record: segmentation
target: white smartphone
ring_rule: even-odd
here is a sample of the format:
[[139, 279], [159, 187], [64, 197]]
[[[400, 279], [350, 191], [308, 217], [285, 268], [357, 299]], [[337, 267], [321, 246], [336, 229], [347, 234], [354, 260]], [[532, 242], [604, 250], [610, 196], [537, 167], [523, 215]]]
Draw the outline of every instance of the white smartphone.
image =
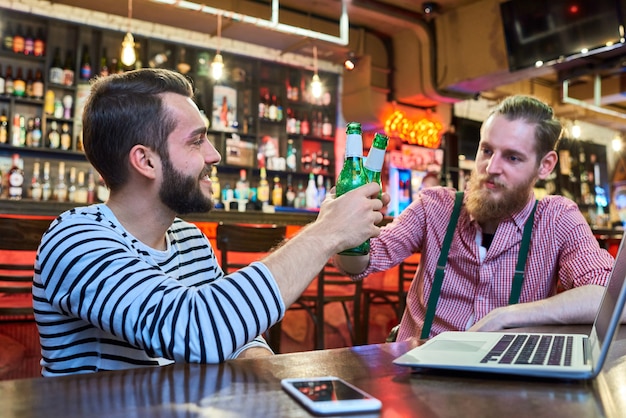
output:
[[281, 387], [302, 404], [310, 411], [315, 414], [321, 415], [363, 412], [373, 412], [381, 409], [382, 404], [379, 400], [341, 379], [334, 376], [322, 376], [324, 377], [302, 378], [287, 378], [281, 380]]

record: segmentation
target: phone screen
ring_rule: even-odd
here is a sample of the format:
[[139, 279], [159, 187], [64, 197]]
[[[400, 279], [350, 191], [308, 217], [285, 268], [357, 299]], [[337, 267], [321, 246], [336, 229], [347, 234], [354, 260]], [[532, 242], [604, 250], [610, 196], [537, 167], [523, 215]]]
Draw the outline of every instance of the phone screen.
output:
[[366, 399], [366, 396], [339, 380], [321, 380], [315, 381], [309, 381], [293, 382], [293, 384], [297, 389], [311, 400], [315, 402]]

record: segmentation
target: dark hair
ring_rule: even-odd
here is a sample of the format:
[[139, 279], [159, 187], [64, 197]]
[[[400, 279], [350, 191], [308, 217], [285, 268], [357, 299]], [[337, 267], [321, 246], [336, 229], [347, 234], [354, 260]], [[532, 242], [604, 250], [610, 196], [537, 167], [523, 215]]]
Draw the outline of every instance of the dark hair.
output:
[[97, 79], [93, 83], [83, 112], [83, 143], [86, 156], [89, 161], [99, 173], [109, 188], [114, 191], [125, 184], [128, 178], [128, 155], [133, 146], [140, 144], [156, 151], [161, 158], [168, 158], [166, 140], [176, 125], [176, 121], [166, 113], [162, 97], [162, 93], [174, 93], [193, 98], [193, 89], [191, 83], [179, 73], [163, 69], [140, 69]]
[[535, 124], [535, 148], [537, 155], [538, 164], [544, 156], [549, 152], [557, 149], [558, 142], [561, 137], [562, 131], [562, 126], [559, 120], [555, 118], [554, 113], [552, 108], [543, 102], [531, 96], [521, 95], [516, 95], [505, 98], [488, 116], [503, 115], [507, 120], [512, 121], [521, 119], [530, 124]]

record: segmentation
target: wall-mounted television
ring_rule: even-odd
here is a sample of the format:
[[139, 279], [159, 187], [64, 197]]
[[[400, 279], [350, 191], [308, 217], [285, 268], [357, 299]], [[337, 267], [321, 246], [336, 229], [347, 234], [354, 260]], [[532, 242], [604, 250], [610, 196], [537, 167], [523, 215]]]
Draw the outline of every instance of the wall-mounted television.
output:
[[547, 1], [511, 0], [500, 4], [501, 14], [507, 49], [509, 69], [513, 71], [534, 67], [538, 61], [548, 64], [574, 58], [579, 55], [588, 55], [616, 47], [623, 36], [623, 20], [620, 0], [553, 0]]

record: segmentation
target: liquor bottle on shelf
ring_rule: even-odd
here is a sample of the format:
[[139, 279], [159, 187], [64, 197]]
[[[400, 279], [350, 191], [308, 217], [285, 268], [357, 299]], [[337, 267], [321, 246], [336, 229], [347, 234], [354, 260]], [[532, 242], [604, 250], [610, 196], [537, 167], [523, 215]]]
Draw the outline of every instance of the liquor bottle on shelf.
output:
[[286, 162], [287, 170], [293, 172], [294, 170], [295, 172], [297, 167], [296, 152], [293, 145], [293, 140], [289, 139], [287, 143]]
[[[347, 124], [346, 148], [344, 165], [338, 177], [336, 188], [336, 194], [338, 197], [349, 191], [367, 183], [368, 181], [363, 165], [363, 157], [362, 132], [360, 123], [352, 122]], [[364, 255], [369, 253], [369, 239], [362, 244], [356, 247], [341, 252], [342, 255]]]
[[30, 25], [27, 29], [26, 34], [24, 40], [24, 54], [27, 55], [34, 55], [34, 37], [32, 32], [32, 28]]
[[33, 45], [33, 54], [38, 57], [44, 56], [45, 52], [45, 41], [43, 33], [43, 29], [41, 27], [37, 29], [37, 30]]
[[33, 130], [31, 135], [32, 143], [32, 147], [33, 147], [37, 148], [41, 146], [42, 131], [41, 128], [41, 118], [36, 116], [34, 119], [34, 125]]
[[0, 63], [0, 95], [4, 95], [5, 93], [5, 78], [4, 74], [2, 70], [2, 66]]
[[257, 198], [261, 205], [267, 205], [270, 200], [270, 188], [265, 167], [260, 167], [260, 178], [259, 183], [257, 187]]
[[56, 84], [63, 84], [64, 78], [64, 71], [62, 65], [60, 48], [57, 47], [54, 54], [52, 64], [49, 71], [49, 75], [48, 82]]
[[301, 161], [302, 165], [302, 170], [306, 171], [310, 171], [311, 169], [312, 162], [312, 158], [310, 154], [307, 151], [302, 157]]
[[324, 167], [324, 158], [321, 151], [316, 154], [315, 163], [315, 168], [317, 173], [319, 173]]
[[69, 171], [69, 181], [67, 187], [67, 201], [70, 202], [75, 202], [77, 189], [76, 176], [76, 167], [71, 167]]
[[327, 173], [329, 172], [330, 168], [330, 161], [328, 151], [324, 151], [323, 154], [322, 166], [322, 170]]
[[364, 163], [364, 167], [367, 177], [370, 182], [376, 182], [381, 186], [381, 190], [379, 193], [379, 198], [382, 198], [382, 193], [381, 172], [384, 161], [385, 153], [388, 142], [388, 137], [380, 133], [376, 133], [373, 142], [372, 146]]
[[42, 193], [42, 201], [46, 201], [50, 200], [52, 193], [52, 186], [50, 182], [50, 162], [45, 161], [43, 166], [43, 170]]
[[324, 178], [320, 173], [317, 177], [317, 182], [318, 202], [318, 207], [320, 207], [326, 196], [327, 190], [324, 184]]
[[316, 185], [314, 173], [310, 173], [307, 186], [305, 193], [306, 197], [305, 198], [305, 207], [308, 209], [315, 209], [319, 207], [319, 202], [318, 191]]
[[8, 173], [8, 191], [9, 199], [16, 200], [21, 200], [23, 192], [24, 175], [23, 168], [23, 162], [20, 157], [16, 152], [12, 157], [12, 166]]
[[235, 198], [239, 203], [239, 211], [245, 211], [245, 205], [248, 201], [250, 193], [250, 187], [249, 183], [247, 179], [247, 174], [245, 169], [240, 169], [240, 179], [236, 182], [235, 191]]
[[221, 187], [219, 178], [217, 174], [217, 168], [216, 166], [212, 166], [210, 178], [211, 180], [212, 195], [214, 202], [215, 203], [219, 202], [221, 197]]
[[44, 95], [44, 88], [43, 75], [41, 70], [37, 69], [35, 72], [35, 76], [33, 81], [32, 90], [32, 94], [33, 98], [38, 99], [43, 99]]
[[305, 136], [309, 135], [310, 133], [310, 126], [307, 115], [305, 114], [304, 118], [301, 120], [300, 127], [300, 133]]
[[75, 76], [73, 67], [74, 65], [74, 61], [72, 52], [68, 50], [66, 53], [66, 57], [65, 62], [63, 69], [63, 80], [62, 84], [66, 86], [72, 86], [74, 83], [74, 76]]
[[85, 182], [85, 171], [79, 171], [77, 177], [77, 182], [76, 191], [74, 197], [74, 202], [77, 203], [86, 204], [88, 200], [88, 193], [87, 186]]
[[332, 137], [333, 135], [332, 128], [332, 124], [328, 115], [324, 115], [323, 119], [322, 128], [322, 136], [325, 137]]
[[48, 89], [45, 94], [44, 99], [44, 106], [43, 110], [46, 115], [51, 116], [54, 114], [55, 102], [55, 100], [56, 102], [54, 90]]
[[14, 33], [12, 29], [12, 25], [8, 21], [6, 29], [3, 34], [3, 49], [7, 51], [12, 51], [13, 49], [13, 39]]
[[14, 94], [14, 83], [12, 67], [11, 65], [7, 66], [7, 67], [5, 79], [5, 95], [9, 95], [9, 96]]
[[96, 186], [95, 177], [93, 169], [90, 169], [88, 173], [87, 186], [87, 203], [90, 204], [94, 203], [96, 200]]
[[72, 140], [70, 132], [69, 124], [67, 123], [63, 123], [62, 126], [60, 136], [60, 145], [61, 149], [65, 150], [69, 150], [71, 147], [71, 140]]
[[294, 207], [295, 204], [296, 194], [294, 187], [293, 188], [292, 177], [290, 173], [287, 178], [287, 185], [285, 193], [285, 202], [287, 207]]
[[270, 101], [270, 103], [268, 111], [268, 119], [272, 121], [276, 121], [278, 117], [277, 101], [276, 96], [277, 95], [272, 95]]
[[65, 181], [65, 162], [60, 160], [58, 168], [58, 175], [57, 182], [53, 189], [53, 200], [61, 202], [65, 202], [67, 199], [67, 185]]
[[14, 146], [18, 147], [22, 145], [21, 143], [20, 134], [20, 120], [22, 117], [19, 113], [15, 113], [13, 117], [13, 119], [11, 129], [11, 145]]
[[3, 108], [1, 115], [0, 113], [0, 144], [6, 144], [8, 141], [8, 119], [5, 108], [4, 110]]
[[33, 143], [32, 134], [34, 130], [34, 117], [33, 119], [32, 117], [27, 120], [26, 124], [25, 145], [27, 147], [33, 147]]
[[18, 23], [17, 29], [13, 37], [12, 48], [13, 46], [13, 52], [20, 54], [24, 54], [25, 40], [23, 33], [22, 25]]
[[24, 78], [23, 73], [22, 67], [18, 67], [17, 70], [16, 76], [13, 82], [14, 91], [13, 92], [14, 95], [20, 97], [24, 97], [26, 93], [26, 82]]
[[57, 149], [60, 147], [60, 134], [58, 130], [58, 125], [56, 121], [50, 121], [50, 128], [47, 134], [46, 144], [48, 148]]
[[306, 206], [306, 190], [301, 179], [300, 181], [299, 179], [298, 184], [296, 190], [296, 195], [294, 203], [294, 207], [297, 208], [305, 208]]
[[90, 79], [92, 74], [91, 71], [91, 63], [88, 46], [84, 44], [83, 48], [82, 53], [80, 73], [80, 79], [85, 81]]
[[100, 59], [100, 63], [99, 74], [101, 77], [105, 77], [109, 75], [110, 71], [107, 59], [107, 51], [104, 47], [103, 52], [103, 53]]
[[39, 202], [42, 198], [42, 185], [40, 181], [40, 163], [41, 162], [37, 161], [33, 163], [33, 175], [31, 181], [30, 191], [31, 199]]
[[27, 72], [27, 75], [25, 83], [25, 96], [30, 98], [34, 98], [33, 87], [34, 82], [32, 70], [30, 67]]
[[278, 176], [275, 176], [273, 180], [272, 199], [272, 205], [275, 206], [282, 206], [283, 202], [283, 189]]

